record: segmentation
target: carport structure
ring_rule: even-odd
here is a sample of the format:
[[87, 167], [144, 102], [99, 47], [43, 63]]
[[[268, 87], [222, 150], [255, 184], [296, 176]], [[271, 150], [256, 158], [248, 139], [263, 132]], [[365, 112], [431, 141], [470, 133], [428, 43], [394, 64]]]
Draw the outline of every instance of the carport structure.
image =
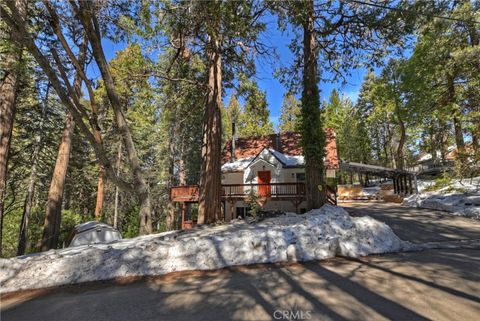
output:
[[417, 192], [416, 173], [411, 171], [395, 169], [379, 166], [360, 163], [352, 162], [348, 162], [340, 161], [340, 171], [348, 172], [353, 173], [365, 174], [371, 177], [384, 178], [393, 180], [394, 193], [398, 195], [404, 195], [413, 194]]

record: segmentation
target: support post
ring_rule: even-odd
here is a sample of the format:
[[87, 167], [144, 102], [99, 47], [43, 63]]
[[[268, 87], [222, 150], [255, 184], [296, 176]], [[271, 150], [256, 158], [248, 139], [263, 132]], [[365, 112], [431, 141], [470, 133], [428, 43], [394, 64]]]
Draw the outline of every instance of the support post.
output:
[[230, 220], [234, 219], [235, 209], [236, 202], [233, 200], [231, 200], [230, 203]]
[[185, 229], [185, 220], [186, 208], [186, 204], [187, 203], [183, 202], [181, 204], [181, 215], [182, 219], [181, 217], [182, 222], [181, 225], [182, 229]]
[[417, 194], [419, 193], [418, 189], [418, 185], [417, 176], [415, 173], [414, 177], [415, 189], [415, 193]]
[[409, 194], [413, 194], [412, 180], [412, 176], [410, 174], [409, 176]]

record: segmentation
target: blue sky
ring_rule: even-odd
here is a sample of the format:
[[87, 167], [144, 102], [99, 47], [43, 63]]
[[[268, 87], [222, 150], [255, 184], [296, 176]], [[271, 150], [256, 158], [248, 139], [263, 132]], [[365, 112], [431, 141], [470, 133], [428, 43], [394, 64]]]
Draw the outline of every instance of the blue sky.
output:
[[[256, 61], [257, 72], [256, 79], [259, 86], [266, 94], [271, 119], [277, 129], [283, 97], [287, 90], [274, 76], [275, 70], [282, 66], [288, 66], [292, 64], [293, 57], [288, 45], [294, 36], [292, 32], [283, 34], [277, 27], [276, 21], [272, 19], [271, 21], [267, 21], [267, 30], [262, 36], [262, 40], [268, 45], [275, 48], [278, 55], [278, 59], [266, 59], [259, 57]], [[340, 82], [336, 83], [329, 83], [323, 82], [319, 84], [321, 92], [321, 100], [328, 100], [331, 91], [335, 88], [342, 94], [350, 98], [355, 102], [358, 96], [362, 81], [366, 73], [366, 69], [354, 69], [349, 71], [350, 75], [346, 77], [347, 84], [343, 86]], [[124, 42], [118, 43], [114, 43], [108, 39], [104, 39], [103, 44], [106, 56], [108, 60], [112, 59], [118, 51], [122, 50], [128, 45]], [[99, 73], [96, 67], [90, 66], [89, 73], [92, 77], [97, 78]], [[224, 99], [228, 104], [229, 95], [227, 91], [227, 95]], [[302, 42], [302, 39], [297, 40]]]
[[[277, 128], [283, 96], [288, 90], [274, 77], [274, 73], [277, 68], [284, 66], [290, 66], [293, 60], [293, 56], [288, 46], [291, 40], [295, 37], [292, 32], [288, 33], [282, 33], [277, 27], [276, 21], [267, 21], [267, 30], [262, 38], [267, 44], [274, 47], [280, 59], [267, 64], [263, 58], [257, 59], [257, 81], [260, 88], [266, 92], [267, 100], [270, 112], [270, 117]], [[342, 85], [340, 82], [334, 83], [323, 82], [318, 85], [321, 91], [321, 100], [328, 100], [331, 91], [335, 89], [355, 102], [356, 102], [363, 79], [366, 73], [366, 69], [353, 69], [348, 72], [352, 75], [346, 77], [346, 85]], [[302, 42], [302, 39], [297, 40]]]

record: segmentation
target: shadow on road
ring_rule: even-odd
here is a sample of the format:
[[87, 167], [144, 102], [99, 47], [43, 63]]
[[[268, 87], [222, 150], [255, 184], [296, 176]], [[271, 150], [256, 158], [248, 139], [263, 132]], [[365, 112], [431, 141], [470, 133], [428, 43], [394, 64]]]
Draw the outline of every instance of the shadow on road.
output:
[[61, 288], [12, 304], [2, 312], [2, 320], [179, 320], [274, 320], [275, 311], [309, 311], [312, 320], [375, 320], [379, 319], [400, 320], [473, 320], [479, 313], [479, 289], [480, 251], [473, 250], [449, 251], [445, 250], [370, 257], [359, 259], [336, 259], [325, 262], [311, 262], [303, 264], [248, 266], [209, 272], [181, 273], [175, 276], [152, 277], [122, 285], [107, 282], [93, 285]]
[[467, 239], [480, 239], [480, 221], [453, 215], [449, 213], [434, 210], [405, 207], [398, 204], [390, 203], [365, 203], [344, 203], [338, 204], [341, 206], [353, 216], [370, 216], [389, 225], [393, 230], [401, 239], [417, 243], [422, 243], [436, 241], [447, 241]]

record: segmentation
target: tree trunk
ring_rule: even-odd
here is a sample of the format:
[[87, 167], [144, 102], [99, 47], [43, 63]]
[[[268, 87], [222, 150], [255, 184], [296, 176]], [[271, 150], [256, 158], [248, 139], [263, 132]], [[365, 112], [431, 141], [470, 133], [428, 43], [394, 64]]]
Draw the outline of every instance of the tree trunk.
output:
[[39, 146], [36, 146], [33, 157], [33, 162], [30, 173], [28, 182], [27, 193], [25, 200], [24, 205], [20, 227], [19, 234], [17, 252], [17, 256], [24, 255], [27, 247], [27, 235], [29, 220], [30, 215], [33, 203], [35, 184], [36, 177], [37, 173], [37, 156], [39, 152]]
[[[4, 64], [5, 68], [3, 77], [0, 81], [0, 258], [2, 255], [2, 250], [3, 246], [2, 242], [3, 238], [4, 200], [6, 196], [7, 176], [9, 153], [11, 142], [12, 132], [16, 109], [16, 102], [17, 98], [20, 74], [19, 70], [22, 62], [22, 47], [15, 45], [12, 35], [8, 41], [11, 46], [10, 50], [4, 56]], [[27, 14], [27, 4], [26, 0], [16, 0], [15, 5], [22, 19], [25, 19]]]
[[321, 207], [324, 203], [324, 193], [322, 193], [324, 182], [324, 166], [323, 162], [325, 139], [320, 112], [320, 103], [317, 72], [317, 57], [316, 53], [317, 49], [314, 28], [314, 19], [313, 1], [307, 1], [305, 4], [305, 20], [303, 23], [303, 45], [304, 59], [303, 82], [301, 120], [302, 145], [305, 158], [306, 190], [307, 205], [309, 209]]
[[80, 19], [84, 27], [91, 45], [93, 55], [102, 75], [108, 97], [112, 107], [115, 121], [125, 146], [130, 166], [134, 177], [133, 186], [139, 200], [140, 206], [139, 216], [140, 222], [140, 227], [139, 234], [143, 235], [152, 233], [151, 204], [148, 186], [144, 178], [140, 162], [130, 130], [123, 113], [119, 95], [117, 93], [111, 72], [105, 57], [101, 42], [98, 23], [91, 5], [88, 1], [79, 1]]
[[454, 76], [448, 75], [447, 80], [448, 98], [448, 102], [451, 106], [452, 115], [455, 135], [455, 140], [458, 152], [463, 153], [465, 149], [465, 145], [462, 126], [460, 118], [461, 113], [456, 106], [455, 102], [456, 100], [455, 94], [456, 96], [454, 81]]
[[[114, 228], [117, 228], [118, 224], [118, 217], [119, 197], [119, 187], [115, 185], [115, 191], [114, 212], [114, 217], [113, 224]], [[119, 142], [117, 157], [116, 166], [116, 172], [117, 176], [119, 176], [122, 157], [122, 144], [123, 143]]]
[[57, 248], [61, 221], [61, 210], [65, 183], [69, 160], [70, 156], [71, 144], [75, 124], [71, 115], [67, 115], [65, 125], [62, 134], [60, 146], [49, 190], [45, 221], [42, 239], [40, 245], [40, 251], [46, 251], [53, 248]]
[[404, 169], [404, 147], [406, 139], [406, 130], [404, 122], [401, 116], [400, 108], [398, 102], [396, 102], [397, 105], [396, 110], [397, 110], [396, 114], [400, 129], [400, 137], [398, 145], [396, 154], [397, 162], [397, 167], [395, 168], [402, 170]]
[[203, 129], [202, 164], [201, 168], [199, 204], [198, 215], [198, 224], [210, 223], [221, 218], [221, 118], [222, 80], [222, 66], [219, 43], [217, 39], [211, 39], [211, 44], [212, 48], [209, 57], [210, 62], [208, 80], [209, 90], [204, 114]]
[[438, 160], [437, 149], [437, 141], [435, 135], [434, 129], [430, 127], [429, 132], [429, 150], [432, 156], [432, 162], [435, 164], [437, 164]]
[[478, 137], [477, 132], [475, 129], [471, 134], [472, 136], [472, 146], [474, 151], [477, 152], [478, 152], [480, 146], [480, 142]]
[[[39, 133], [36, 137], [32, 158], [32, 165], [30, 174], [28, 182], [27, 193], [25, 200], [19, 232], [19, 235], [17, 251], [17, 256], [25, 254], [26, 249], [28, 246], [27, 242], [28, 230], [29, 219], [33, 205], [34, 196], [35, 188], [35, 183], [37, 174], [38, 158], [40, 152], [41, 146], [42, 138]], [[44, 99], [43, 111], [42, 116], [41, 122], [39, 128], [39, 132], [42, 133], [45, 120], [45, 110], [48, 103], [50, 89], [50, 85], [47, 85], [46, 93]]]
[[[176, 145], [175, 142], [177, 133], [176, 129], [176, 125], [174, 119], [169, 119], [170, 123], [169, 126], [169, 135], [168, 148], [169, 152], [168, 175], [168, 189], [175, 185], [175, 175], [174, 171], [175, 165]], [[175, 229], [176, 210], [176, 206], [174, 202], [170, 198], [167, 205], [166, 216], [166, 229], [171, 230]], [[171, 114], [175, 115], [175, 111]]]
[[[46, 213], [42, 238], [38, 247], [42, 251], [46, 251], [53, 248], [57, 248], [60, 231], [61, 221], [61, 214], [64, 190], [70, 155], [73, 134], [74, 132], [75, 124], [72, 114], [67, 114], [58, 153], [54, 170], [49, 190]], [[80, 99], [82, 79], [80, 73], [77, 71], [73, 85], [73, 93], [76, 99]], [[81, 47], [79, 55], [79, 60], [82, 67], [85, 65], [87, 45], [85, 41]]]
[[100, 221], [101, 219], [103, 206], [104, 198], [105, 172], [104, 167], [100, 166], [98, 181], [97, 186], [96, 204], [95, 211], [95, 219], [96, 221]]
[[389, 167], [389, 144], [390, 142], [388, 138], [387, 137], [388, 133], [386, 128], [384, 126], [384, 129], [382, 133], [383, 137], [383, 152], [385, 156], [384, 163], [384, 167]]

